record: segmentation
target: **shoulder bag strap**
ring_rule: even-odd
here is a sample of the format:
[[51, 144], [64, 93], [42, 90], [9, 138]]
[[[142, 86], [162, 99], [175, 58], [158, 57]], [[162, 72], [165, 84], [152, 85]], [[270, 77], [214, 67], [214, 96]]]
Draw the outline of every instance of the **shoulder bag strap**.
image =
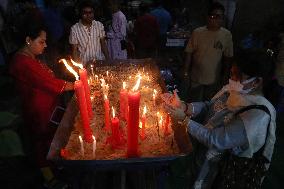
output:
[[237, 115], [246, 111], [253, 109], [259, 109], [265, 111], [269, 116], [270, 117], [269, 120], [267, 127], [267, 131], [264, 145], [254, 154], [257, 155], [258, 155], [263, 153], [264, 147], [265, 147], [268, 135], [271, 118], [271, 115], [269, 110], [266, 106], [262, 105], [250, 105], [248, 106], [247, 106], [241, 109], [234, 114]]

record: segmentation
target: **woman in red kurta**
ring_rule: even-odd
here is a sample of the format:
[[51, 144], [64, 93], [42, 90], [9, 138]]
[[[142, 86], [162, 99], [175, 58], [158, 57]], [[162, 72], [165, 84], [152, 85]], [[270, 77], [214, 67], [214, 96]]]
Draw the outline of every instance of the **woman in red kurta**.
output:
[[23, 35], [23, 39], [24, 45], [15, 55], [12, 60], [10, 67], [10, 74], [14, 77], [18, 91], [22, 101], [24, 118], [33, 143], [37, 164], [42, 168], [47, 167], [49, 164], [46, 158], [53, 136], [56, 130], [56, 128], [50, 124], [50, 118], [58, 102], [60, 94], [64, 91], [73, 90], [74, 86], [72, 82], [69, 82], [56, 78], [52, 71], [44, 64], [37, 59], [36, 56], [42, 54], [46, 46], [46, 33], [44, 27], [36, 25], [35, 23], [31, 23], [24, 28]]

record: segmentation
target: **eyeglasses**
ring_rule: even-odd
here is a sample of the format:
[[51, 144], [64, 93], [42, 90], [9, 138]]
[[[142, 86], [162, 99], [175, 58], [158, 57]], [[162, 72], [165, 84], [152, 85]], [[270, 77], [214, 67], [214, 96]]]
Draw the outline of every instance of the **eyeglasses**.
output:
[[95, 12], [93, 11], [83, 11], [82, 15], [83, 13], [83, 15], [92, 14]]
[[210, 19], [222, 19], [224, 15], [222, 14], [212, 14], [208, 15]]

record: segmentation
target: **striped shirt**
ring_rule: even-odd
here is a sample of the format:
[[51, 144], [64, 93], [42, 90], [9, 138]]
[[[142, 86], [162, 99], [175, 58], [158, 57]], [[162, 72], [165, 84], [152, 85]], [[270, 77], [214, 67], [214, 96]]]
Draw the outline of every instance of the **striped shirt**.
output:
[[69, 43], [73, 45], [78, 45], [79, 55], [80, 53], [80, 58], [83, 64], [85, 64], [89, 61], [91, 61], [95, 59], [98, 60], [104, 60], [105, 58], [102, 52], [101, 48], [100, 39], [104, 37], [105, 37], [105, 33], [103, 24], [100, 22], [94, 20], [89, 31], [87, 27], [83, 25], [80, 21], [71, 27], [71, 30], [69, 38]]

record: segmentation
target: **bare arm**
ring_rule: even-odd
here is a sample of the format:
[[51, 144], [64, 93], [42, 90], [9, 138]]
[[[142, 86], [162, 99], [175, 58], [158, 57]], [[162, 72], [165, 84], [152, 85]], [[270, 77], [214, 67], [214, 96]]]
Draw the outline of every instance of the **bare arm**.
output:
[[100, 38], [100, 42], [102, 50], [103, 53], [107, 61], [108, 60], [110, 59], [108, 51], [106, 44], [105, 38]]
[[73, 44], [71, 45], [72, 47], [72, 59], [77, 62], [81, 61], [80, 60], [80, 58], [78, 48], [78, 44]]
[[191, 67], [192, 59], [192, 53], [186, 53], [186, 57], [184, 67], [184, 76], [188, 76], [188, 72]]

